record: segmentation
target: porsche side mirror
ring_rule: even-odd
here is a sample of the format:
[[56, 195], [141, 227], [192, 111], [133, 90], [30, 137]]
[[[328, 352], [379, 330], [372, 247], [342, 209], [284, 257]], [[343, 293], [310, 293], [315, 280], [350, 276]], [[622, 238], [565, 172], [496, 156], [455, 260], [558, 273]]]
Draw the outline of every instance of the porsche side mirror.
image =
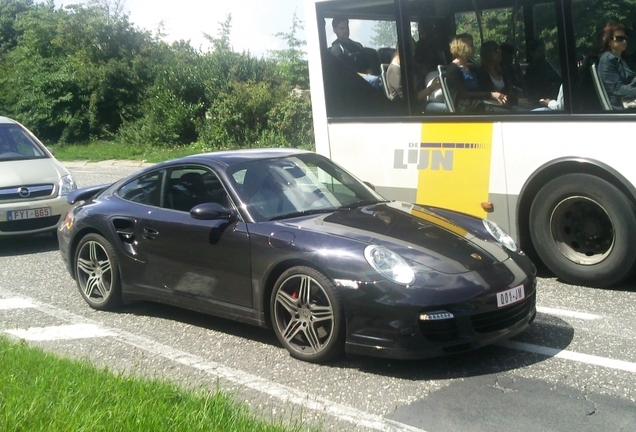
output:
[[190, 209], [190, 214], [194, 219], [203, 220], [226, 220], [231, 221], [237, 218], [237, 214], [236, 210], [225, 207], [220, 204], [213, 202], [206, 203], [200, 204]]

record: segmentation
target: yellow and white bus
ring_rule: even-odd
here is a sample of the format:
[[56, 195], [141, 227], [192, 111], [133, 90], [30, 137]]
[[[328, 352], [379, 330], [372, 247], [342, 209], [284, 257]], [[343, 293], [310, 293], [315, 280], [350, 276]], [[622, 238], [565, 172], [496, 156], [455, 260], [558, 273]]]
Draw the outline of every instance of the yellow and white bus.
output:
[[[316, 149], [370, 183], [387, 198], [453, 209], [492, 220], [511, 233], [530, 257], [541, 260], [555, 275], [570, 283], [593, 286], [610, 286], [627, 279], [636, 266], [636, 149], [631, 148], [634, 143], [636, 111], [614, 110], [602, 104], [602, 88], [594, 87], [592, 65], [598, 57], [601, 34], [609, 15], [600, 8], [607, 3], [589, 0], [306, 0], [305, 12]], [[453, 105], [444, 105], [445, 112], [431, 112], [417, 99], [418, 83], [426, 83], [450, 63], [448, 41], [461, 32], [473, 35], [476, 47], [491, 39], [513, 55], [511, 66], [521, 98], [518, 106], [504, 109], [487, 107], [481, 112], [453, 111]], [[348, 22], [350, 38], [362, 44], [369, 75], [383, 76], [397, 49], [404, 97], [392, 99], [383, 89], [374, 87], [331, 47], [336, 39], [334, 20]], [[636, 0], [619, 0], [616, 4], [616, 18], [629, 27], [636, 22]], [[542, 74], [537, 82], [529, 72], [542, 53], [546, 62], [558, 78], [557, 88]], [[540, 99], [556, 100], [560, 89], [558, 109], [548, 109]], [[433, 91], [427, 101], [448, 102]], [[627, 53], [633, 52], [636, 42], [628, 41]]]

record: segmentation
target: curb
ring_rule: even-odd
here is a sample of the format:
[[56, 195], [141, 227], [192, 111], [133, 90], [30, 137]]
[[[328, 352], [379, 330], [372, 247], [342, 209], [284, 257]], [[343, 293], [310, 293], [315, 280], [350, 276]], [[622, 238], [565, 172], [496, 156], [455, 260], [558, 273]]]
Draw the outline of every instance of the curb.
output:
[[154, 163], [149, 163], [144, 160], [140, 161], [130, 160], [106, 160], [104, 161], [93, 162], [89, 161], [60, 161], [64, 166], [68, 167], [77, 168], [95, 166], [106, 167], [111, 166], [130, 167], [134, 167], [141, 168], [154, 165]]

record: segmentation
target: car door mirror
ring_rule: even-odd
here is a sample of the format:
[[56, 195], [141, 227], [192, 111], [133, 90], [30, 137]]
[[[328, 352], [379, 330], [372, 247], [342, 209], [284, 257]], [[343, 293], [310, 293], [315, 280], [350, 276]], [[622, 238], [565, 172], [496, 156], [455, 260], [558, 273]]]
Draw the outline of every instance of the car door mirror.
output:
[[200, 204], [190, 209], [190, 214], [194, 219], [203, 220], [226, 220], [230, 221], [236, 219], [237, 215], [236, 210], [225, 207], [223, 205], [213, 202], [206, 203]]

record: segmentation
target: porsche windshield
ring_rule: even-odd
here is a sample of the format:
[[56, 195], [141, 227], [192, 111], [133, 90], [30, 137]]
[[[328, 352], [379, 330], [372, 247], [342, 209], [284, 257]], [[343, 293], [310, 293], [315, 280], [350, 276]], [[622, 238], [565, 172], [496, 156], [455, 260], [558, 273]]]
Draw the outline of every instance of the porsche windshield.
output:
[[384, 200], [381, 196], [351, 175], [324, 157], [309, 153], [289, 157], [254, 161], [238, 165], [229, 173], [235, 183], [241, 199], [249, 211], [257, 221], [279, 219], [307, 214], [333, 210], [361, 202], [374, 203]]
[[44, 150], [35, 142], [23, 128], [15, 124], [0, 124], [0, 161], [34, 159], [44, 158], [48, 157]]

